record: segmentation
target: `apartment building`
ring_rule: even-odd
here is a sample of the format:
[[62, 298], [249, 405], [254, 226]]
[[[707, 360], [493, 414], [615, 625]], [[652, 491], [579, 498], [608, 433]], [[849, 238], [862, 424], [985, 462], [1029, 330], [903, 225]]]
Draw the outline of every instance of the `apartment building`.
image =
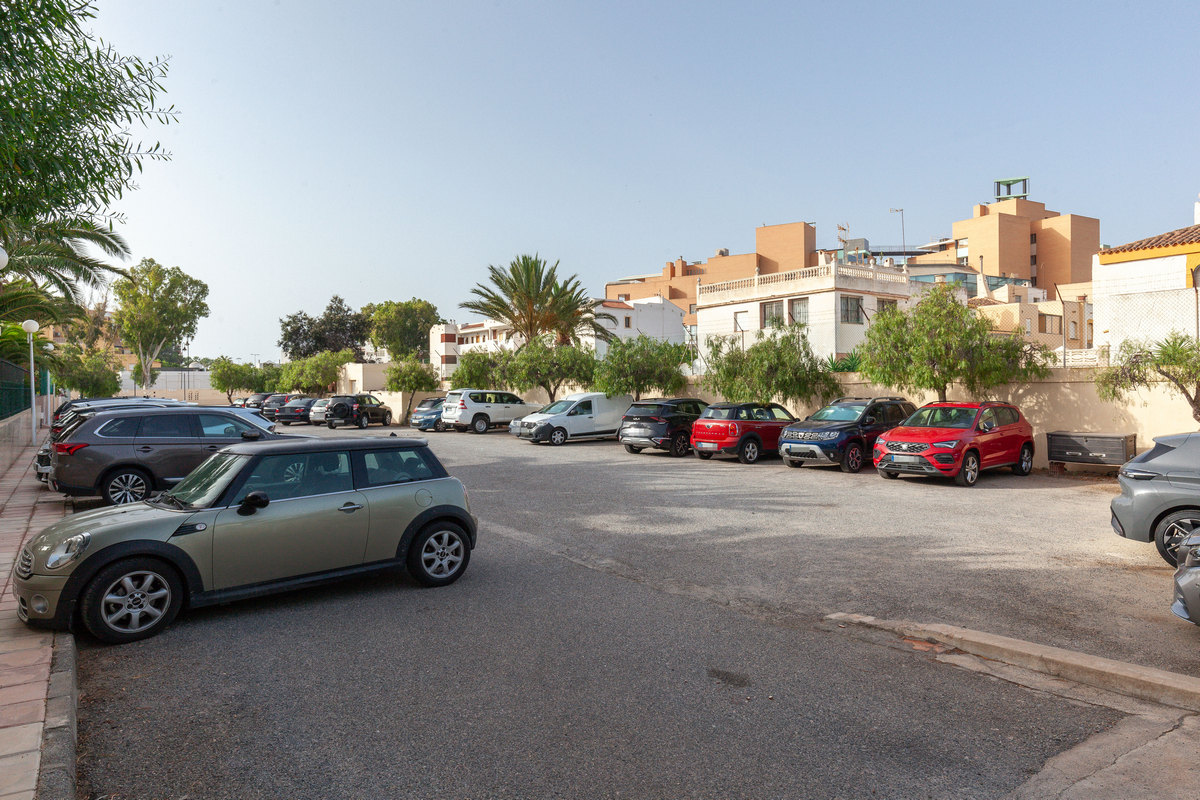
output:
[[1028, 339], [1057, 352], [1090, 349], [1093, 343], [1093, 305], [1089, 300], [1092, 289], [1089, 283], [1058, 286], [1058, 300], [1050, 296], [1041, 288], [1008, 285], [972, 298], [968, 303], [980, 316], [990, 319], [997, 334], [1019, 332]]

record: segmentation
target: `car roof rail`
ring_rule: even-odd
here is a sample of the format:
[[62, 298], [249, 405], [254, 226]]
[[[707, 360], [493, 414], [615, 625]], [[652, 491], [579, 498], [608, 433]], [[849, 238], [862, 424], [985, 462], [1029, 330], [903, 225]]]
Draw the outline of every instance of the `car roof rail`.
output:
[[906, 401], [906, 398], [898, 396], [881, 396], [872, 398], [870, 398], [874, 401]]
[[836, 403], [852, 401], [869, 401], [874, 398], [868, 397], [848, 396], [846, 397], [840, 397], [832, 402]]

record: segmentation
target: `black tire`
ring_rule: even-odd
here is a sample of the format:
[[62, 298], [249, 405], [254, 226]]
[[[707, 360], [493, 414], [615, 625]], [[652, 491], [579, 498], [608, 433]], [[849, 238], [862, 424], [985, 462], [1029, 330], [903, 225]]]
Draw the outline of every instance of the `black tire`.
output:
[[559, 427], [555, 427], [551, 432], [547, 440], [550, 445], [557, 446], [563, 445], [568, 440], [568, 432], [563, 428]]
[[489, 431], [490, 423], [489, 419], [486, 415], [480, 414], [474, 417], [471, 424], [471, 431], [477, 434], [485, 434]]
[[672, 437], [670, 447], [668, 451], [670, 456], [678, 458], [686, 456], [691, 448], [687, 434], [679, 433]]
[[290, 421], [281, 421], [281, 424], [285, 426], [289, 426], [293, 423]]
[[[118, 561], [102, 569], [91, 581], [81, 596], [80, 614], [88, 632], [101, 641], [112, 644], [131, 642], [155, 635], [173, 620], [181, 607], [183, 598], [183, 583], [177, 571], [167, 563], [151, 557], [136, 557]], [[151, 617], [149, 621], [142, 621], [143, 614]]]
[[633, 445], [625, 444], [624, 447], [627, 453], [634, 454], [638, 454], [642, 452], [643, 448], [634, 446]]
[[881, 477], [885, 479], [893, 480], [898, 478], [899, 474], [898, 472], [880, 469], [878, 472]]
[[840, 463], [840, 467], [843, 472], [851, 474], [857, 474], [862, 468], [864, 461], [864, 455], [862, 445], [857, 442], [852, 442], [847, 445]]
[[386, 411], [384, 417], [382, 425], [386, 427], [391, 426], [392, 422], [392, 416], [390, 411]]
[[435, 422], [433, 428], [434, 432], [446, 432], [446, 425], [442, 419], [438, 418]]
[[712, 458], [713, 454], [708, 452], [696, 451], [697, 457], [703, 460], [708, 460]]
[[367, 412], [363, 411], [359, 415], [357, 421], [356, 419], [356, 424], [359, 429], [366, 429], [368, 426], [370, 421]]
[[1200, 528], [1200, 511], [1194, 510], [1175, 511], [1162, 518], [1155, 527], [1154, 534], [1154, 540], [1160, 556], [1173, 567], [1177, 566], [1176, 551], [1180, 542], [1198, 528]]
[[978, 479], [980, 470], [979, 457], [975, 450], [969, 450], [964, 454], [962, 463], [959, 471], [955, 476], [955, 481], [959, 486], [968, 487], [974, 486]]
[[803, 466], [804, 462], [802, 459], [791, 459], [784, 456], [783, 460], [786, 465], [791, 468], [799, 468]]
[[328, 429], [332, 430], [336, 427], [334, 421], [330, 420], [326, 422]]
[[1027, 443], [1020, 449], [1019, 462], [1013, 465], [1012, 470], [1017, 476], [1027, 476], [1032, 472], [1033, 454], [1033, 448], [1032, 444]]
[[761, 445], [757, 439], [747, 438], [741, 444], [738, 449], [738, 460], [744, 464], [752, 464], [758, 461], [761, 457]]
[[420, 531], [410, 544], [406, 560], [408, 571], [417, 582], [430, 587], [447, 585], [457, 580], [466, 569], [470, 559], [470, 548], [466, 532], [458, 524], [448, 521], [432, 523]]
[[119, 505], [139, 502], [145, 499], [151, 493], [153, 484], [149, 475], [141, 469], [130, 467], [121, 467], [107, 474], [101, 483], [101, 493], [105, 502], [110, 505]]

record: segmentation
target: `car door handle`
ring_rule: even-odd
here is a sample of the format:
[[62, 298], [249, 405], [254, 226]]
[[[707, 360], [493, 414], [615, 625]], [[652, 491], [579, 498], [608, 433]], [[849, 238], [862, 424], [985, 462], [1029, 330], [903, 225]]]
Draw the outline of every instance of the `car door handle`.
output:
[[337, 510], [347, 513], [352, 513], [364, 507], [362, 506], [364, 505], [347, 502]]
[[149, 446], [145, 446], [137, 448], [138, 452], [152, 452], [154, 448]]
[[210, 451], [216, 451], [220, 449], [224, 445], [218, 445], [215, 444], [211, 445], [206, 445], [206, 449]]

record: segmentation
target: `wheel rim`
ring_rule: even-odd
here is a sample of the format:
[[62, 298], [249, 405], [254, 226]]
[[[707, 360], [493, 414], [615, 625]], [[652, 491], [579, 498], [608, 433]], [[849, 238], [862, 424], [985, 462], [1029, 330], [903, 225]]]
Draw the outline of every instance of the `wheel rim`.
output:
[[965, 479], [967, 483], [972, 484], [976, 481], [978, 473], [978, 461], [976, 457], [972, 455], [968, 456], [963, 468]]
[[745, 456], [748, 461], [753, 461], [757, 460], [758, 454], [758, 448], [756, 444], [752, 442], [748, 442], [744, 449]]
[[284, 471], [282, 477], [284, 482], [291, 483], [299, 482], [303, 478], [305, 465], [301, 462], [295, 462], [287, 466]]
[[1026, 472], [1031, 471], [1032, 467], [1033, 456], [1032, 449], [1027, 446], [1022, 449], [1021, 456], [1021, 469]]
[[1163, 543], [1164, 549], [1175, 558], [1179, 545], [1184, 539], [1191, 535], [1200, 523], [1200, 519], [1194, 518], [1183, 518], [1172, 523], [1164, 530]]
[[551, 442], [556, 445], [560, 445], [565, 442], [566, 438], [565, 432], [558, 430], [552, 432], [551, 437]]
[[444, 422], [439, 418], [434, 424], [434, 430], [438, 432], [442, 432], [445, 430], [445, 426]]
[[686, 454], [688, 447], [687, 441], [682, 437], [677, 437], [674, 441], [674, 450], [677, 455], [681, 456]]
[[114, 477], [109, 484], [109, 497], [114, 504], [125, 504], [141, 501], [145, 496], [147, 489], [146, 481], [137, 473], [123, 473]]
[[104, 593], [101, 605], [101, 613], [104, 623], [111, 629], [119, 633], [130, 634], [144, 631], [159, 621], [170, 606], [172, 599], [170, 585], [160, 574], [149, 571], [136, 571], [127, 574], [113, 582]]
[[481, 419], [477, 419], [474, 424], [475, 430], [482, 433], [487, 430], [487, 424], [485, 420]]
[[451, 531], [438, 531], [428, 538], [422, 548], [421, 555], [421, 564], [425, 573], [432, 577], [442, 578], [451, 576], [459, 569], [463, 561], [465, 550], [464, 543], [458, 535]]
[[847, 450], [846, 457], [847, 466], [853, 471], [858, 471], [862, 465], [862, 454], [861, 449], [856, 446], [852, 446]]

